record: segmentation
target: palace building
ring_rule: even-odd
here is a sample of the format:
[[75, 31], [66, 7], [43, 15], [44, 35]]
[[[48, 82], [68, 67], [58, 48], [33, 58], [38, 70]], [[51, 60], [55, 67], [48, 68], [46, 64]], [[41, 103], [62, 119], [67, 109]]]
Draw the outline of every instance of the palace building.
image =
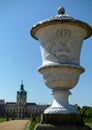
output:
[[0, 117], [9, 117], [14, 118], [12, 117], [23, 118], [28, 118], [32, 115], [39, 115], [49, 106], [47, 105], [39, 105], [35, 103], [27, 102], [27, 93], [24, 89], [23, 81], [20, 86], [20, 90], [18, 92], [17, 90], [16, 102], [6, 102], [6, 104], [4, 100], [0, 100]]

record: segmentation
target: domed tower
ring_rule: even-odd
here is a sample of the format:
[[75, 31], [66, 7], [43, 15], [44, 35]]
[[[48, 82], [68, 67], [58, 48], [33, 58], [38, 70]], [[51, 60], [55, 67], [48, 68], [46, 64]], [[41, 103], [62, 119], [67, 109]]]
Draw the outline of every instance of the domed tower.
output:
[[27, 97], [27, 93], [24, 89], [23, 80], [20, 86], [20, 90], [18, 91], [17, 92], [17, 107], [18, 117], [20, 118], [24, 118], [26, 114], [26, 105]]

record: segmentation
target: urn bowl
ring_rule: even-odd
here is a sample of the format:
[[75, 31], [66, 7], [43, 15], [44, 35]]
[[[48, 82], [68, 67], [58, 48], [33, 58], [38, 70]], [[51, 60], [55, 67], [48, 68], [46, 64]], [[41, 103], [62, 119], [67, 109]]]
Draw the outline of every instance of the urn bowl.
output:
[[52, 89], [65, 89], [63, 90], [67, 89], [65, 90], [69, 89], [72, 89], [78, 82], [80, 74], [84, 71], [84, 68], [83, 68], [79, 66], [61, 65], [62, 66], [58, 65], [48, 66], [50, 65], [41, 67], [38, 69], [40, 73], [42, 73], [44, 81], [47, 86]]

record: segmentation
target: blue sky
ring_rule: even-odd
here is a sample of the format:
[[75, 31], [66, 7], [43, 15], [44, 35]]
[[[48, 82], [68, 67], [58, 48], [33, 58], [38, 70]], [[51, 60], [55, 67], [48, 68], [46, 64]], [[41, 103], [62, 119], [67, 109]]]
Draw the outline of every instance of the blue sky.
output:
[[[36, 23], [40, 21], [51, 17], [57, 15], [57, 8], [61, 6], [65, 7], [66, 11], [68, 15], [86, 22], [91, 25], [92, 25], [92, 0], [39, 0], [0, 0], [0, 99], [4, 99], [7, 101], [16, 101], [16, 91], [20, 89], [21, 80], [25, 81], [24, 82], [25, 89], [28, 93], [28, 101], [30, 102], [43, 103], [52, 103], [53, 99], [52, 95], [50, 95], [51, 89], [47, 88], [43, 81], [42, 75], [37, 71], [38, 67], [41, 66], [42, 62], [40, 49], [39, 42], [32, 38], [30, 34], [30, 30], [32, 26]], [[82, 47], [81, 58], [81, 66], [85, 67], [85, 71], [80, 77], [80, 79], [78, 83], [75, 88], [71, 90], [72, 94], [69, 99], [70, 104], [77, 104], [81, 106], [85, 105], [92, 106], [92, 52], [92, 37], [88, 38], [90, 39], [85, 40]]]

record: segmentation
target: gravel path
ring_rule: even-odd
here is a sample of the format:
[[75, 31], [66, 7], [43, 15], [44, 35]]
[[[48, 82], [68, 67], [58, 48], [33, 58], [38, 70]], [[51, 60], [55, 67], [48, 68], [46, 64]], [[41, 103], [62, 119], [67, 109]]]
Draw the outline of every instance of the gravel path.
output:
[[28, 121], [29, 120], [14, 120], [12, 121], [11, 121], [0, 123], [0, 130], [24, 130]]

